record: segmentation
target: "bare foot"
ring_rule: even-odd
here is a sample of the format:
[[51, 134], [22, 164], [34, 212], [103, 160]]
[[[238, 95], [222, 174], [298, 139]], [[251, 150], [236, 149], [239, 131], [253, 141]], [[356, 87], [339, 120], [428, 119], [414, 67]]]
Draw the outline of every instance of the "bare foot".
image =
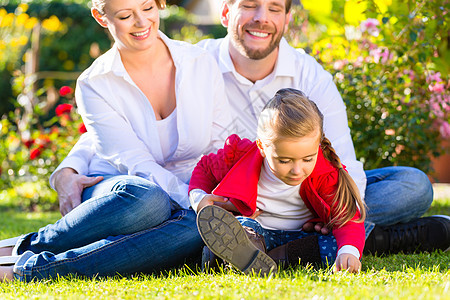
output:
[[4, 248], [0, 248], [0, 256], [10, 256], [12, 255], [13, 247], [2, 247]]
[[0, 282], [10, 281], [14, 280], [13, 266], [0, 266]]

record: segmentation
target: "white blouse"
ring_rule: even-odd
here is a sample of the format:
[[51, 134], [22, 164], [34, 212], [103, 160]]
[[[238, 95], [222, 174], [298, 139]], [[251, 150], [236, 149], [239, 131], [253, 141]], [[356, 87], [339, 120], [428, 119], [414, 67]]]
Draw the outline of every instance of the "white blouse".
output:
[[[98, 59], [77, 79], [76, 98], [79, 112], [93, 140], [96, 154], [111, 165], [121, 174], [137, 175], [156, 183], [184, 208], [189, 208], [188, 192], [188, 183], [192, 171], [202, 154], [206, 154], [219, 148], [232, 130], [228, 102], [224, 92], [224, 86], [222, 76], [214, 59], [204, 50], [184, 42], [171, 40], [160, 32], [160, 36], [169, 49], [176, 68], [175, 82], [176, 104], [176, 128], [178, 139], [175, 147], [174, 138], [169, 138], [170, 146], [158, 131], [157, 121], [150, 102], [125, 70], [116, 45]], [[110, 169], [105, 167], [105, 174], [110, 173]], [[166, 153], [168, 147], [172, 153]]]
[[170, 115], [163, 119], [156, 121], [156, 124], [161, 144], [161, 147], [164, 158], [164, 160], [168, 160], [175, 152], [178, 145], [178, 133], [177, 128], [176, 107]]

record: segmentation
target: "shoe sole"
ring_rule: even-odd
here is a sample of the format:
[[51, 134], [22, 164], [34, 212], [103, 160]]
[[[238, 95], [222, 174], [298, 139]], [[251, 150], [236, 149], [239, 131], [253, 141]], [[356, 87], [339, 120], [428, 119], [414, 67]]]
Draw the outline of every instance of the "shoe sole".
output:
[[15, 237], [11, 238], [3, 240], [0, 241], [0, 248], [14, 247], [19, 239], [21, 237]]
[[[429, 217], [440, 217], [448, 220], [449, 222], [450, 220], [450, 216], [442, 215], [433, 215]], [[450, 245], [448, 248], [443, 251], [446, 252], [450, 251]]]
[[0, 257], [0, 266], [9, 266], [13, 265], [17, 262], [20, 257], [21, 256], [2, 256], [4, 257]]
[[268, 255], [256, 248], [248, 238], [242, 226], [232, 214], [216, 205], [207, 206], [200, 210], [197, 217], [197, 224], [199, 232], [203, 240], [210, 250], [219, 257], [229, 262], [235, 267], [244, 273], [249, 274], [253, 273], [261, 275], [267, 275], [270, 273], [276, 273], [277, 269], [277, 265]]

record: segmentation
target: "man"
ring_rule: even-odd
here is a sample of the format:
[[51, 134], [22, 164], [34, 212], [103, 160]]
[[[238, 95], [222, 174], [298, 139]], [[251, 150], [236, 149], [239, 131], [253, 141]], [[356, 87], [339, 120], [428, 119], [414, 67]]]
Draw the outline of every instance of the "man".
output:
[[[266, 102], [281, 88], [291, 87], [303, 91], [311, 100], [315, 101], [325, 117], [325, 134], [331, 141], [338, 154], [357, 184], [368, 208], [368, 216], [365, 223], [366, 233], [366, 252], [390, 253], [440, 249], [445, 250], [450, 246], [450, 218], [446, 216], [439, 216], [420, 218], [429, 207], [433, 197], [432, 187], [426, 175], [417, 169], [405, 167], [393, 167], [374, 170], [364, 172], [361, 163], [356, 160], [344, 103], [330, 75], [310, 56], [289, 46], [283, 36], [289, 22], [291, 0], [226, 0], [223, 4], [221, 14], [221, 22], [228, 30], [228, 35], [222, 39], [201, 41], [198, 46], [205, 48], [216, 58], [225, 81], [227, 95], [235, 115], [234, 123], [240, 136], [254, 139], [258, 114]], [[61, 212], [66, 213], [79, 204], [82, 190], [98, 182], [101, 178], [89, 178], [80, 174], [94, 174], [95, 166], [105, 162], [93, 154], [88, 137], [78, 144], [52, 176], [51, 181], [60, 198]], [[329, 233], [329, 229], [318, 223], [313, 229], [310, 223], [303, 228]]]

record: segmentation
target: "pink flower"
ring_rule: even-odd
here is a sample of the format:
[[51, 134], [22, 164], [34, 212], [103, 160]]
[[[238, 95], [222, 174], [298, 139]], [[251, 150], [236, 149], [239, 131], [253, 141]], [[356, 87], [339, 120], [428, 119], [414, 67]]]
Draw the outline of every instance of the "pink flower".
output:
[[445, 91], [445, 87], [444, 84], [441, 84], [437, 83], [433, 85], [430, 84], [429, 86], [429, 90], [432, 92], [437, 93], [443, 93]]
[[446, 138], [450, 138], [450, 125], [449, 123], [444, 121], [441, 125], [439, 129], [441, 136], [446, 139]]
[[389, 52], [389, 50], [385, 47], [381, 47], [370, 51], [369, 55], [373, 56], [373, 59], [375, 63], [379, 63], [381, 58], [381, 63], [384, 64], [387, 62], [390, 57]]
[[335, 62], [333, 66], [335, 70], [342, 70], [347, 63], [348, 65], [348, 61], [346, 60], [339, 60]]
[[404, 73], [405, 75], [409, 75], [408, 76], [411, 80], [412, 82], [415, 78], [415, 74], [413, 70], [404, 70], [403, 74]]
[[339, 72], [337, 73], [336, 73], [335, 77], [336, 77], [338, 81], [343, 81], [345, 78], [344, 74], [343, 74]]
[[442, 81], [441, 77], [441, 73], [439, 72], [435, 73], [431, 73], [433, 74], [427, 76], [427, 82], [433, 82], [431, 81], [440, 82]]
[[74, 107], [70, 104], [61, 104], [56, 107], [55, 112], [57, 116], [61, 116], [65, 114], [69, 114], [73, 108]]
[[379, 34], [379, 30], [378, 26], [380, 25], [379, 21], [377, 19], [369, 18], [366, 20], [361, 22], [360, 26], [361, 32], [366, 32], [366, 31], [371, 35], [377, 37]]
[[64, 86], [60, 88], [59, 92], [60, 96], [64, 97], [65, 96], [73, 93], [72, 87], [71, 89], [69, 86]]

